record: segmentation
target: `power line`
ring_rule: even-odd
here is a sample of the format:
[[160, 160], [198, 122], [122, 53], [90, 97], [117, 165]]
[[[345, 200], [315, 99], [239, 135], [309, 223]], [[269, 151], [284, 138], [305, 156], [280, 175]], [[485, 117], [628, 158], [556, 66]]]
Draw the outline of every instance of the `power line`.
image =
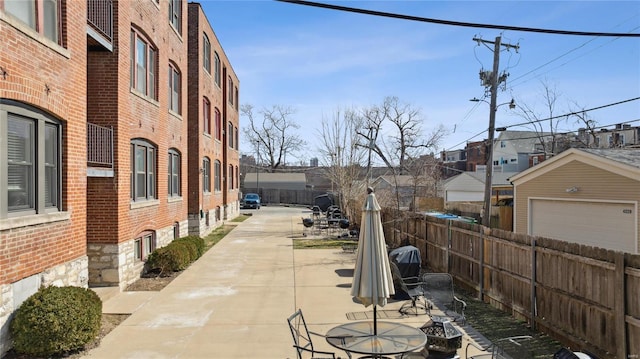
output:
[[565, 114], [551, 117], [547, 118], [529, 121], [524, 123], [516, 124], [505, 126], [500, 126], [505, 128], [521, 126], [531, 124], [564, 117], [567, 117], [584, 113], [609, 107], [618, 105], [633, 101], [640, 100], [640, 97], [637, 97], [629, 99], [596, 107], [579, 111], [572, 112]]
[[[512, 127], [516, 127], [523, 126], [531, 124], [555, 119], [580, 114], [597, 110], [618, 105], [634, 101], [640, 100], [640, 97], [633, 98], [599, 106], [579, 111], [576, 111], [560, 115], [542, 119], [504, 126], [500, 127], [506, 129]], [[469, 138], [451, 147], [444, 151], [452, 150], [452, 149], [468, 142], [472, 139], [479, 136], [488, 131], [489, 130], [484, 130]], [[630, 120], [632, 121], [620, 122], [616, 122], [619, 123], [634, 122], [639, 120]], [[605, 125], [607, 126], [594, 127], [596, 128], [600, 128], [612, 125]]]
[[619, 33], [597, 32], [560, 30], [500, 25], [463, 22], [437, 19], [390, 13], [329, 4], [315, 2], [302, 0], [276, 0], [276, 1], [341, 11], [391, 18], [414, 21], [439, 24], [466, 27], [518, 31], [540, 33], [564, 35], [590, 36], [613, 37], [640, 37], [639, 33]]

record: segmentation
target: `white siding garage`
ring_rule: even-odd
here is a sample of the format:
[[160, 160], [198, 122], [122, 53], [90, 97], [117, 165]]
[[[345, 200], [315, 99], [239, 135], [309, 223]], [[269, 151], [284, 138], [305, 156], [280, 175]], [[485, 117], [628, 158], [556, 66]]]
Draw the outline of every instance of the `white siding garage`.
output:
[[637, 253], [637, 207], [635, 202], [607, 202], [540, 199], [530, 198], [529, 207], [530, 216], [529, 223], [529, 233], [538, 236], [560, 239], [566, 241], [580, 243], [597, 247], [633, 253]]

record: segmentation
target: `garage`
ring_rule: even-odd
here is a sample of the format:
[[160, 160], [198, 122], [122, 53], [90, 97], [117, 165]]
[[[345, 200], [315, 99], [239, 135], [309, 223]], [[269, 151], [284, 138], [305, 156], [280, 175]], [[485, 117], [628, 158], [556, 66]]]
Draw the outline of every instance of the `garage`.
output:
[[638, 212], [640, 204], [640, 149], [583, 149], [571, 148], [553, 157], [510, 178], [514, 191], [514, 232], [539, 236], [601, 248], [635, 254], [640, 254], [640, 216]]
[[533, 235], [552, 238], [620, 251], [637, 253], [636, 228], [637, 209], [635, 202], [610, 202], [539, 199], [530, 198], [530, 209], [529, 232]]

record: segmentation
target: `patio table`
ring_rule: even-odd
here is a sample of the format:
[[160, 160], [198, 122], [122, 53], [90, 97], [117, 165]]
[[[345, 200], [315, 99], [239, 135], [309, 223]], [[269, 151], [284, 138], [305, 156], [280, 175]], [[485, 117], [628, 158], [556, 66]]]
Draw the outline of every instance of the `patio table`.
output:
[[427, 338], [424, 332], [417, 328], [400, 323], [381, 321], [377, 321], [377, 335], [374, 335], [373, 321], [360, 321], [339, 325], [329, 330], [326, 335], [326, 339], [329, 344], [337, 348], [351, 353], [364, 354], [370, 358], [381, 358], [387, 355], [402, 354], [414, 351], [423, 348], [427, 342]]

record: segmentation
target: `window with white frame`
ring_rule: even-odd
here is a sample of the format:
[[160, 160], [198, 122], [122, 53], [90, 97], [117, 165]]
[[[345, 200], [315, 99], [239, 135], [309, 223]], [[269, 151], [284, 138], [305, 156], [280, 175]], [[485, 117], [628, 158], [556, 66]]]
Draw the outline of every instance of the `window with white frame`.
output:
[[4, 174], [0, 179], [0, 187], [4, 193], [0, 194], [0, 198], [6, 198], [0, 205], [0, 218], [4, 218], [25, 215], [42, 214], [61, 210], [62, 186], [61, 174], [62, 162], [62, 126], [55, 118], [38, 109], [21, 103], [8, 100], [0, 100], [0, 137], [6, 140], [0, 142], [0, 174]]
[[169, 0], [169, 22], [180, 35], [182, 34], [181, 29], [182, 6], [182, 0]]
[[215, 114], [215, 137], [218, 141], [222, 139], [222, 131], [221, 114], [218, 108], [216, 107], [214, 112]]
[[221, 86], [221, 63], [219, 55], [217, 52], [214, 52], [214, 80], [215, 84], [219, 87]]
[[131, 31], [131, 59], [130, 80], [132, 89], [141, 94], [152, 99], [157, 100], [156, 82], [157, 74], [157, 52], [151, 44], [142, 34], [135, 30]]
[[215, 160], [214, 167], [214, 190], [217, 191], [221, 191], [221, 182], [222, 180], [221, 175], [222, 177], [221, 168], [221, 164], [219, 160]]
[[5, 13], [9, 14], [48, 39], [62, 46], [62, 17], [61, 17], [63, 2], [60, 0], [5, 0], [0, 2], [0, 9], [3, 9]]
[[138, 139], [131, 142], [131, 200], [136, 201], [151, 200], [156, 198], [156, 160], [157, 152], [155, 146], [144, 140]]
[[211, 167], [209, 158], [205, 157], [203, 160], [202, 174], [203, 176], [202, 181], [203, 179], [203, 192], [207, 192], [205, 193], [211, 192]]
[[156, 249], [156, 245], [155, 234], [153, 231], [145, 231], [138, 236], [134, 240], [134, 256], [136, 260], [141, 261], [145, 261], [150, 254]]
[[211, 72], [211, 44], [209, 39], [207, 35], [203, 33], [203, 66], [206, 72], [210, 74]]
[[169, 96], [169, 109], [177, 114], [181, 114], [181, 75], [177, 68], [174, 64], [170, 63], [169, 66], [168, 82]]
[[175, 149], [170, 149], [168, 153], [168, 196], [181, 196], [181, 157], [179, 152]]
[[203, 99], [203, 132], [210, 135], [211, 133], [211, 104], [209, 100], [205, 97]]

